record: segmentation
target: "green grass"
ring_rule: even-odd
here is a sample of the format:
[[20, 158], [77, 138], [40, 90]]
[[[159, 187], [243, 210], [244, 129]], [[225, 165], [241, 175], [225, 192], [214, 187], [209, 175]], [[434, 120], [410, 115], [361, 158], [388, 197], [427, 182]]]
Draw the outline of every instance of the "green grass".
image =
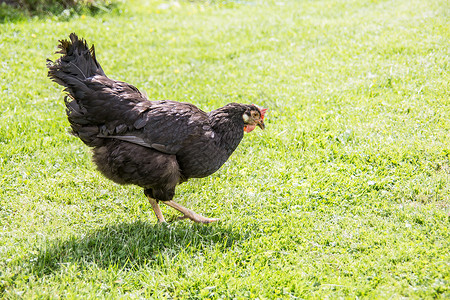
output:
[[[449, 3], [443, 0], [383, 1], [192, 1], [166, 2], [136, 1], [122, 2], [113, 15], [25, 20], [0, 24], [0, 298], [89, 298], [173, 298], [177, 299], [232, 298], [450, 298], [450, 136]], [[99, 175], [91, 161], [89, 149], [69, 134], [60, 87], [46, 79], [45, 59], [53, 56], [58, 39], [66, 38], [73, 31], [96, 45], [98, 59], [110, 78], [127, 81], [146, 91], [150, 99], [170, 99], [190, 102], [207, 111], [233, 101], [258, 104], [269, 108], [265, 131], [256, 130], [246, 136], [236, 152], [216, 174], [179, 185], [175, 200], [204, 215], [223, 219], [220, 223], [205, 226], [183, 221], [160, 227], [140, 187], [119, 186]], [[176, 213], [163, 205], [164, 216], [175, 219]]]

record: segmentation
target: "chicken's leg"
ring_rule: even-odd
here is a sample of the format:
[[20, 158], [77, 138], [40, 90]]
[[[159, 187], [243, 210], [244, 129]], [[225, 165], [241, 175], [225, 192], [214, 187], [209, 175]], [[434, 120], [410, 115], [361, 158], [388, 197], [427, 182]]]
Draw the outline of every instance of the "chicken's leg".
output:
[[157, 218], [159, 223], [166, 223], [164, 216], [163, 216], [160, 208], [156, 200], [148, 196], [147, 196], [154, 212]]
[[219, 219], [212, 218], [208, 218], [200, 215], [190, 210], [175, 202], [171, 200], [167, 201], [163, 201], [163, 203], [183, 213], [183, 216], [179, 218], [182, 219], [188, 218], [195, 222], [200, 223], [209, 223], [217, 221], [219, 221]]

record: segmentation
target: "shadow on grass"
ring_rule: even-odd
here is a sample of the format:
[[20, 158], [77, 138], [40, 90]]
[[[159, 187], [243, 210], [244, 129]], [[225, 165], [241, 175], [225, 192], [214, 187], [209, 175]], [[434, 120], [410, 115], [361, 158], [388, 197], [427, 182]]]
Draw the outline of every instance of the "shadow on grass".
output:
[[38, 250], [38, 255], [32, 261], [32, 272], [38, 276], [54, 273], [65, 263], [75, 263], [81, 265], [94, 265], [100, 268], [107, 268], [113, 265], [120, 267], [135, 267], [140, 265], [157, 264], [161, 263], [162, 254], [167, 257], [172, 258], [176, 256], [182, 251], [195, 252], [211, 247], [228, 248], [241, 239], [241, 235], [233, 231], [231, 227], [225, 228], [219, 224], [207, 225], [199, 225], [186, 222], [179, 222], [168, 225], [157, 225], [140, 221], [132, 223], [125, 223], [105, 227], [82, 236], [73, 237], [67, 240], [57, 240], [45, 245]]

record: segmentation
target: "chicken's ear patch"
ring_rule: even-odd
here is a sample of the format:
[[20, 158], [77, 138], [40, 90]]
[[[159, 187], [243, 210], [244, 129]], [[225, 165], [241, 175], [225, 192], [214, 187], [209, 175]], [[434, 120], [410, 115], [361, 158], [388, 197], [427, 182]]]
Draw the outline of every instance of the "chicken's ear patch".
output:
[[242, 116], [243, 119], [246, 124], [249, 120], [250, 118], [250, 116], [246, 113], [244, 113]]

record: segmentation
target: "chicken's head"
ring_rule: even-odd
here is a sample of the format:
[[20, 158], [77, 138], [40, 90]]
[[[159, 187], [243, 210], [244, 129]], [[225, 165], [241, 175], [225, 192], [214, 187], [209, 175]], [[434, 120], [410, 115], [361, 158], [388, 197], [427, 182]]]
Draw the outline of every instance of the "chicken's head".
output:
[[264, 116], [267, 110], [267, 108], [261, 108], [255, 105], [250, 105], [248, 109], [244, 112], [243, 116], [244, 124], [244, 131], [248, 133], [252, 131], [258, 126], [262, 129], [266, 128], [265, 127], [263, 120], [264, 120]]

